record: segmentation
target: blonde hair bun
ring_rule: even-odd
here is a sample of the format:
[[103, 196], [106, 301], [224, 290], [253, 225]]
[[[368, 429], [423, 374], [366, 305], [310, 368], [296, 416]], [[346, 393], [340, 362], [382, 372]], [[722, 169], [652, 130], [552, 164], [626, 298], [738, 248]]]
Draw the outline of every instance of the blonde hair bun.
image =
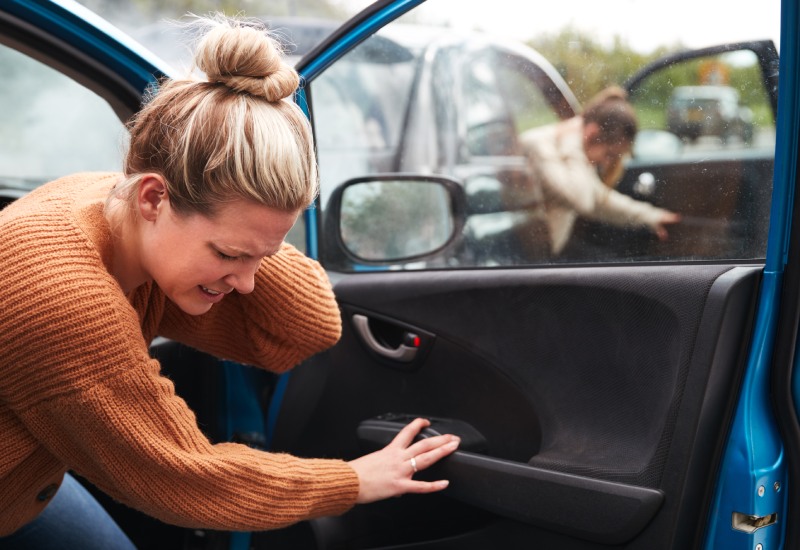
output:
[[292, 95], [299, 85], [299, 75], [284, 59], [280, 44], [268, 34], [266, 29], [261, 25], [245, 21], [218, 16], [205, 21], [209, 26], [198, 43], [195, 52], [195, 65], [205, 73], [209, 81], [222, 83], [234, 91], [264, 98], [270, 102], [277, 102]]
[[305, 112], [290, 98], [299, 81], [296, 71], [284, 61], [279, 43], [261, 27], [244, 20], [217, 15], [213, 17], [197, 17], [185, 27], [195, 40], [195, 66], [187, 79], [163, 79], [141, 109], [129, 122], [130, 137], [124, 167], [125, 181], [116, 192], [135, 210], [135, 191], [143, 175], [154, 172], [164, 176], [172, 210], [180, 214], [213, 215], [219, 206], [235, 199], [243, 199], [288, 212], [297, 212], [310, 204], [318, 192], [318, 179], [311, 127]]

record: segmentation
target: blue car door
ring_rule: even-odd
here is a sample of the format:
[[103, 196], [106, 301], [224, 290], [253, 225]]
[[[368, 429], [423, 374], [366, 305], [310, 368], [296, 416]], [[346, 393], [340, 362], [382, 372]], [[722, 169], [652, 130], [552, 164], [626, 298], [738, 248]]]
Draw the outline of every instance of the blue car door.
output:
[[[343, 337], [335, 347], [303, 364], [283, 380], [272, 448], [310, 456], [356, 457], [385, 443], [409, 417], [432, 417], [435, 429], [462, 434], [463, 448], [424, 475], [448, 478], [451, 486], [440, 495], [410, 496], [356, 508], [345, 515], [299, 524], [279, 536], [315, 548], [726, 548], [790, 548], [798, 545], [793, 521], [798, 433], [793, 371], [797, 318], [797, 229], [791, 225], [797, 157], [797, 6], [783, 1], [780, 43], [741, 41], [678, 56], [647, 72], [652, 78], [631, 96], [641, 127], [619, 193], [684, 212], [667, 242], [635, 230], [591, 236], [577, 226], [569, 255], [555, 257], [527, 244], [540, 237], [511, 193], [530, 168], [516, 138], [523, 129], [566, 119], [581, 109], [570, 90], [571, 80], [550, 61], [506, 40], [419, 29], [425, 2], [381, 0], [352, 19], [297, 65], [306, 83], [298, 99], [308, 111], [316, 132], [322, 190], [317, 209], [307, 214], [308, 249], [319, 256], [332, 278], [344, 321]], [[397, 189], [386, 201], [386, 215], [343, 206], [348, 187], [391, 180], [398, 182], [435, 174], [457, 183], [466, 208], [451, 215], [464, 221], [451, 245], [426, 255], [366, 252], [347, 243], [379, 244], [415, 221], [394, 224], [389, 214], [413, 196]], [[752, 125], [735, 136], [733, 125], [687, 144], [669, 128], [666, 116], [671, 89], [678, 85], [712, 84], [707, 68], [724, 69], [724, 85], [747, 93]], [[401, 353], [412, 335], [419, 349], [411, 359]], [[725, 25], [748, 27], [745, 13]], [[263, 533], [253, 539], [266, 545], [276, 534]]]
[[[624, 74], [574, 36], [562, 52], [532, 42], [443, 26], [429, 27], [428, 8], [456, 14], [468, 0], [378, 0], [330, 35], [296, 65], [304, 80], [296, 98], [314, 123], [322, 189], [317, 204], [305, 214], [297, 244], [322, 262], [330, 277], [343, 315], [341, 342], [279, 378], [158, 341], [152, 349], [212, 440], [236, 441], [302, 456], [354, 458], [385, 444], [410, 417], [429, 416], [433, 429], [462, 435], [462, 449], [419, 477], [451, 480], [443, 493], [359, 505], [340, 517], [318, 518], [277, 532], [221, 533], [168, 526], [97, 495], [140, 548], [443, 549], [499, 548], [768, 550], [800, 547], [796, 524], [800, 447], [796, 345], [800, 311], [800, 230], [795, 217], [800, 121], [798, 70], [800, 9], [790, 0], [780, 5], [780, 39], [749, 34], [757, 5], [725, 12], [731, 40], [681, 47], [684, 28], [673, 28], [669, 47]], [[0, 63], [6, 74], [0, 93], [0, 199], [4, 203], [72, 169], [117, 170], [124, 122], [138, 107], [146, 87], [169, 70], [72, 1], [12, 1], [0, 4]], [[682, 214], [665, 241], [639, 228], [579, 218], [563, 252], [548, 253], [541, 198], [524, 193], [533, 169], [519, 141], [520, 134], [580, 114], [591, 85], [625, 84], [639, 119], [639, 133], [615, 190], [624, 195]], [[694, 85], [734, 87], [740, 98], [741, 114], [689, 141], [669, 121], [670, 98]], [[615, 29], [665, 27], [654, 15], [617, 18]], [[525, 3], [504, 16], [534, 22], [548, 9], [542, 3]], [[580, 25], [592, 17], [583, 2], [566, 0]], [[348, 190], [360, 188], [383, 201], [347, 201]], [[423, 192], [432, 185], [454, 200], [446, 206]], [[695, 16], [717, 7], [716, 0], [698, 0]], [[640, 2], [612, 2], [608, 9], [631, 10]]]

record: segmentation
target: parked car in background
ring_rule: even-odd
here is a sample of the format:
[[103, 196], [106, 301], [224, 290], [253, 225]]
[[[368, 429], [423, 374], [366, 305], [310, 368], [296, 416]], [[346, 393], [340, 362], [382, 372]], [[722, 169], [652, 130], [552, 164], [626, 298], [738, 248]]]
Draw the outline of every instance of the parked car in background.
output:
[[[523, 182], [529, 169], [518, 143], [519, 134], [532, 126], [552, 123], [574, 116], [581, 109], [576, 97], [554, 67], [536, 51], [521, 44], [496, 37], [407, 24], [395, 24], [376, 33], [352, 50], [309, 86], [310, 107], [315, 121], [323, 214], [332, 190], [351, 177], [377, 173], [427, 172], [454, 177], [465, 189], [468, 214], [461, 251], [447, 261], [476, 266], [502, 258], [522, 263], [532, 260], [531, 254], [543, 254], [548, 242], [544, 239], [522, 244], [517, 234], [518, 226], [531, 223], [520, 214], [541, 204], [513, 204], [506, 190]], [[329, 257], [333, 265], [348, 265], [349, 259]], [[334, 236], [328, 231], [323, 238]]]
[[668, 129], [679, 137], [692, 142], [703, 136], [717, 136], [725, 143], [736, 137], [745, 143], [750, 143], [753, 138], [753, 114], [750, 109], [741, 105], [738, 91], [730, 86], [703, 85], [701, 86], [679, 86], [674, 89], [670, 98], [667, 109]]
[[[566, 249], [556, 257], [550, 254], [540, 198], [527, 191], [530, 168], [518, 143], [518, 136], [530, 128], [563, 120], [581, 112], [581, 105], [552, 64], [531, 48], [495, 37], [396, 23], [367, 38], [309, 84], [308, 98], [316, 126], [324, 213], [329, 193], [348, 178], [383, 172], [427, 172], [456, 178], [465, 187], [468, 215], [460, 250], [438, 261], [465, 266], [555, 264], [577, 260], [593, 262], [748, 257], [763, 256], [774, 152], [775, 82], [773, 66], [779, 58], [773, 44], [763, 42], [729, 45], [670, 55], [671, 65], [655, 62], [631, 77], [627, 87], [643, 128], [618, 190], [683, 215], [683, 223], [671, 228], [672, 238], [660, 242], [648, 229], [622, 228], [581, 218]], [[709, 65], [727, 67], [729, 76], [747, 83], [752, 104], [759, 109], [758, 139], [752, 139], [757, 126], [751, 121], [737, 147], [722, 147], [719, 141], [685, 146], [670, 130], [670, 120], [665, 118], [670, 99], [695, 89], [703, 74], [696, 68]], [[332, 265], [346, 267], [351, 259], [328, 257]], [[706, 170], [697, 158], [716, 163], [717, 170]], [[735, 121], [727, 121], [726, 132], [738, 131]], [[336, 249], [324, 248], [324, 253], [337, 254]], [[655, 150], [652, 143], [666, 143]]]
[[[319, 154], [321, 195], [292, 238], [328, 270], [342, 315], [341, 341], [281, 376], [230, 363], [167, 340], [154, 340], [151, 350], [212, 441], [237, 441], [279, 453], [351, 459], [386, 442], [413, 415], [429, 416], [434, 430], [461, 434], [462, 448], [424, 475], [451, 480], [445, 492], [357, 506], [340, 517], [319, 518], [273, 532], [229, 533], [171, 526], [119, 505], [92, 488], [140, 549], [443, 549], [528, 548], [658, 550], [782, 550], [800, 547], [797, 480], [800, 476], [800, 439], [797, 340], [800, 309], [800, 195], [797, 191], [800, 132], [800, 5], [783, 0], [780, 53], [773, 40], [749, 40], [751, 10], [730, 11], [724, 26], [744, 41], [675, 52], [645, 66], [625, 82], [641, 128], [618, 191], [682, 213], [666, 242], [634, 231], [587, 222], [576, 229], [567, 254], [554, 258], [534, 246], [540, 236], [527, 215], [541, 205], [515, 203], [506, 193], [529, 175], [515, 138], [523, 130], [565, 118], [581, 110], [569, 85], [551, 62], [521, 43], [449, 28], [425, 29], [425, 5], [461, 10], [469, 0], [379, 0], [316, 44], [295, 64], [304, 81], [296, 99], [312, 120]], [[5, 72], [0, 91], [0, 195], [6, 202], [67, 171], [118, 169], [127, 118], [135, 112], [146, 88], [174, 70], [71, 0], [10, 0], [0, 4], [0, 60]], [[751, 139], [681, 141], [669, 127], [667, 107], [677, 88], [703, 84], [703, 67], [720, 67], [753, 115]], [[541, 9], [528, 3], [506, 17], [534, 19]], [[620, 17], [619, 30], [661, 23]], [[696, 0], [696, 8], [719, 9], [716, 0]], [[585, 25], [580, 1], [565, 0]], [[587, 54], [587, 70], [607, 70]], [[682, 27], [675, 27], [672, 42], [681, 43]], [[632, 3], [619, 1], [608, 8], [630, 9]]]

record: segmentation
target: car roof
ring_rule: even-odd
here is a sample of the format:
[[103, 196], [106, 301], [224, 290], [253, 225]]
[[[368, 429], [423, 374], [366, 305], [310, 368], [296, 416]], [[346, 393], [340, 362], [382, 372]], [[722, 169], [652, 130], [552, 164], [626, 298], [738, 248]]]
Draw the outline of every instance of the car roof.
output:
[[738, 92], [734, 87], [719, 85], [701, 85], [697, 86], [679, 86], [674, 89], [672, 93], [673, 98], [683, 98], [706, 99], [733, 98], [738, 98]]
[[[426, 48], [438, 45], [472, 42], [495, 45], [532, 60], [553, 80], [576, 112], [581, 108], [572, 91], [551, 63], [529, 46], [498, 36], [476, 31], [459, 30], [432, 26], [401, 23], [384, 27], [376, 34], [382, 42], [380, 50], [385, 62], [386, 52], [393, 52], [392, 57], [398, 59], [416, 57]], [[262, 21], [283, 46], [289, 62], [295, 65], [304, 56], [312, 51], [343, 24], [333, 19], [284, 16], [259, 16], [254, 18]], [[190, 65], [189, 50], [186, 46], [187, 38], [180, 25], [163, 21], [137, 31], [132, 31], [135, 36], [176, 67], [185, 68]]]
[[[418, 58], [443, 47], [465, 45], [471, 50], [477, 47], [487, 46], [494, 47], [527, 59], [538, 67], [555, 85], [573, 113], [580, 111], [580, 104], [570, 87], [554, 66], [541, 54], [522, 42], [486, 32], [437, 26], [402, 23], [398, 23], [382, 27], [372, 38], [381, 42], [361, 53], [371, 60], [380, 63], [388, 63]], [[315, 52], [319, 48], [326, 48], [324, 44], [316, 43], [310, 52], [305, 52], [299, 47], [295, 53], [301, 56]], [[285, 24], [289, 30], [294, 24], [291, 18], [277, 19], [273, 20]], [[301, 65], [307, 62], [303, 59]], [[317, 24], [326, 24], [318, 21]]]

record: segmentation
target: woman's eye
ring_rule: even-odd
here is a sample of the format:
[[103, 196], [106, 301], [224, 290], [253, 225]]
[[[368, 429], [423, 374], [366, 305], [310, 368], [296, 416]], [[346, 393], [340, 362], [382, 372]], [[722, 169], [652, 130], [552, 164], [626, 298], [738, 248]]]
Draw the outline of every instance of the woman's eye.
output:
[[238, 259], [237, 257], [228, 255], [223, 253], [219, 251], [216, 251], [217, 255], [223, 260], [230, 261], [234, 261]]

